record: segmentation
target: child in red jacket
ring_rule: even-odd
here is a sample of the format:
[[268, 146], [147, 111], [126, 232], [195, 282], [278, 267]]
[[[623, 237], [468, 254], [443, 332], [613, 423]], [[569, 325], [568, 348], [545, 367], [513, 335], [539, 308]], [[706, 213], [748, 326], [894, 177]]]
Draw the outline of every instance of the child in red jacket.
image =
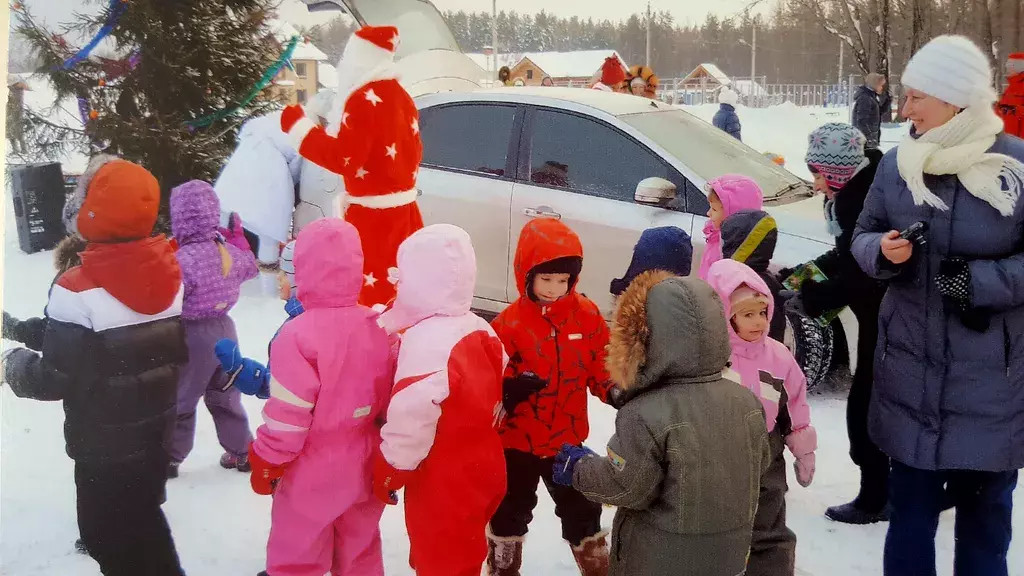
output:
[[997, 112], [1004, 120], [1006, 132], [1017, 137], [1024, 138], [1024, 52], [1020, 53], [1014, 53], [1009, 56], [1006, 65], [1007, 88], [997, 106]]
[[574, 290], [583, 264], [582, 243], [573, 231], [556, 219], [536, 219], [524, 227], [519, 239], [514, 265], [521, 296], [491, 323], [511, 359], [504, 379], [503, 402], [507, 416], [501, 431], [505, 451], [508, 491], [490, 523], [488, 573], [497, 576], [517, 576], [521, 567], [523, 542], [537, 499], [538, 481], [542, 479], [556, 506], [556, 513], [562, 521], [562, 535], [570, 544], [582, 575], [606, 575], [609, 563], [606, 534], [601, 527], [601, 505], [592, 502], [570, 487], [556, 485], [552, 479], [553, 458], [564, 444], [581, 445], [588, 437], [587, 390], [605, 402], [612, 403], [619, 392], [611, 385], [604, 361], [610, 333], [596, 304]]

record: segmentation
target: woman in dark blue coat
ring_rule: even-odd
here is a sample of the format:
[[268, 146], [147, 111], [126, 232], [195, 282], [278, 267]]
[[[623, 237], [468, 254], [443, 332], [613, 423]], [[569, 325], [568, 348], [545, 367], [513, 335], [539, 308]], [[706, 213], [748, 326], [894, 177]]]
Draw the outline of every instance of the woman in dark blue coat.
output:
[[[1019, 198], [1024, 184], [1024, 141], [1005, 134], [993, 110], [992, 74], [986, 56], [967, 38], [945, 35], [930, 42], [913, 57], [901, 79], [908, 92], [904, 113], [914, 123], [913, 133], [882, 159], [854, 234], [853, 253], [866, 274], [890, 282], [881, 306], [869, 429], [874, 442], [891, 457], [890, 497], [892, 516], [885, 548], [885, 575], [935, 575], [935, 533], [947, 492], [956, 509], [956, 575], [1006, 575], [1011, 532], [1012, 498], [1019, 468], [1024, 467], [1024, 205]], [[928, 226], [922, 243], [903, 239], [899, 234], [919, 221]]]

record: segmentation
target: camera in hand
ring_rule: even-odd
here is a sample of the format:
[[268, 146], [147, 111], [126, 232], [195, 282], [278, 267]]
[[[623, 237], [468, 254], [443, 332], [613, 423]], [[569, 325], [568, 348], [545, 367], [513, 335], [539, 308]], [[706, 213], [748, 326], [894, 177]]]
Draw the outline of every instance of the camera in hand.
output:
[[922, 221], [918, 221], [907, 228], [900, 233], [900, 238], [910, 241], [913, 244], [920, 246], [927, 244], [926, 234], [928, 230], [928, 224]]

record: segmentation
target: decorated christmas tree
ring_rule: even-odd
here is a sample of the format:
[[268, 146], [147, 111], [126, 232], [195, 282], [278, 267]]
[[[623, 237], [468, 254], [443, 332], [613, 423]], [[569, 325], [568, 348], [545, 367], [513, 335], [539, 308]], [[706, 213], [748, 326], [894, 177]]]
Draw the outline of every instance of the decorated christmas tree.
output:
[[[244, 121], [277, 105], [272, 92], [266, 89], [285, 61], [298, 38], [280, 43], [269, 28], [274, 0], [102, 0], [108, 4], [96, 15], [75, 14], [75, 21], [54, 32], [39, 24], [24, 4], [16, 2], [10, 6], [17, 32], [27, 40], [42, 63], [40, 69], [55, 89], [58, 102], [77, 102], [81, 121], [62, 125], [29, 110], [24, 119], [26, 146], [45, 157], [70, 146], [84, 148], [87, 153], [105, 152], [116, 154], [147, 167], [160, 181], [166, 203], [168, 189], [190, 179], [214, 180], [235, 146], [238, 129]], [[71, 37], [84, 39], [73, 43]]]

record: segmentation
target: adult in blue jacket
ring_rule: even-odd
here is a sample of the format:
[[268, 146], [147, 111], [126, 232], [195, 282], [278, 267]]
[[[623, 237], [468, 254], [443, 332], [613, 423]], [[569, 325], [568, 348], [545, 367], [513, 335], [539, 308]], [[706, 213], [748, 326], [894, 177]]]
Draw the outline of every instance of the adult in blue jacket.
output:
[[[992, 74], [987, 58], [968, 38], [943, 35], [924, 46], [910, 61], [901, 80], [908, 91], [904, 114], [914, 123], [911, 135], [882, 159], [854, 235], [853, 252], [860, 266], [872, 277], [891, 281], [881, 306], [869, 429], [874, 442], [892, 458], [890, 496], [893, 509], [884, 556], [885, 576], [935, 575], [935, 534], [947, 491], [956, 509], [956, 575], [1006, 575], [1011, 532], [1012, 494], [1017, 482], [1017, 470], [1024, 467], [1024, 204], [1019, 197], [1024, 185], [1024, 141], [1005, 134], [993, 110]], [[920, 221], [928, 225], [925, 244], [900, 239], [899, 232]]]
[[713, 125], [717, 128], [726, 132], [738, 140], [742, 141], [741, 134], [741, 124], [735, 108], [738, 101], [738, 95], [731, 89], [723, 87], [719, 94], [720, 109], [713, 118]]

